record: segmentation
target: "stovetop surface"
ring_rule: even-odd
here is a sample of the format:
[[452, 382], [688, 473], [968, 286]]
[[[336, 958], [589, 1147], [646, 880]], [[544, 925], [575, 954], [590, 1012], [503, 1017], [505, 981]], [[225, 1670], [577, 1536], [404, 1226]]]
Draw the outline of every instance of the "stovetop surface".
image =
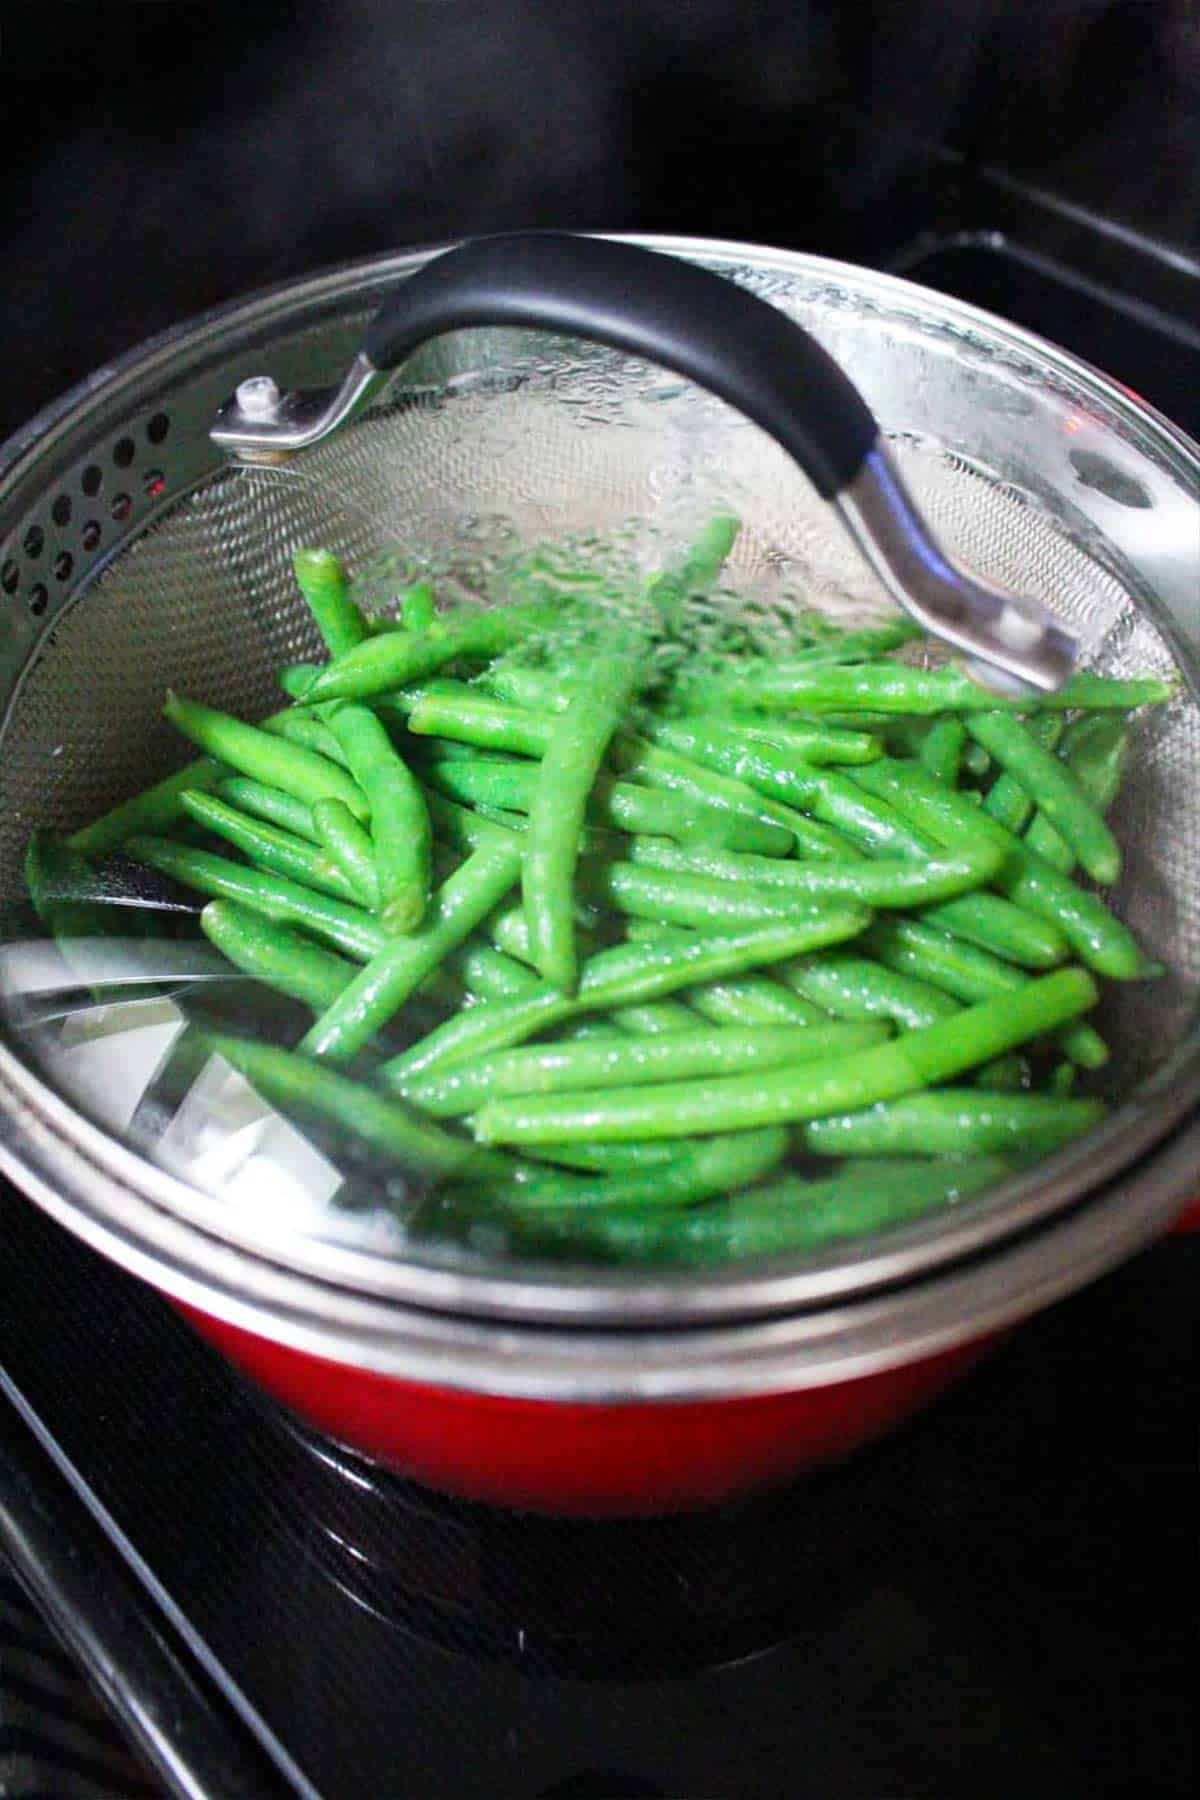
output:
[[76, 1243], [9, 1188], [0, 1200], [6, 1266], [19, 1270], [0, 1327], [0, 1366], [108, 1523], [129, 1541], [228, 1705], [238, 1702], [328, 1800], [545, 1797], [878, 1800], [880, 1796], [1169, 1797], [1193, 1792], [1196, 1445], [1195, 1314], [1200, 1238], [1170, 1240], [1029, 1326], [929, 1415], [847, 1464], [768, 1499], [696, 1518], [597, 1525], [521, 1518], [428, 1495], [308, 1435], [256, 1395], [153, 1294]]

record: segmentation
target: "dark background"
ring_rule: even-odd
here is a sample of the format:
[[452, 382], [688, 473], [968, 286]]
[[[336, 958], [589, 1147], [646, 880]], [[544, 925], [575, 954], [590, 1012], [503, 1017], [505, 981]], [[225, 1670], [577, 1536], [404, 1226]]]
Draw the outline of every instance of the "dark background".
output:
[[1200, 10], [1192, 0], [602, 0], [85, 0], [8, 0], [0, 6], [0, 105], [4, 110], [0, 227], [7, 254], [0, 289], [0, 431], [123, 348], [201, 308], [314, 266], [427, 240], [521, 224], [649, 229], [757, 239], [870, 259], [907, 209], [920, 210], [925, 160], [932, 145], [1005, 169], [1164, 240], [1200, 246]]

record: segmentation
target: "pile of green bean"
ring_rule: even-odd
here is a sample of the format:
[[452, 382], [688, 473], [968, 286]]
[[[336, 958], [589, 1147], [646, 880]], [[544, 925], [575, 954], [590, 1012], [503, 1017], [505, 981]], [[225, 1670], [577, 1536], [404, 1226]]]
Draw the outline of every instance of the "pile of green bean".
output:
[[807, 614], [769, 655], [736, 643], [718, 658], [689, 646], [689, 623], [735, 541], [736, 521], [717, 519], [677, 567], [614, 598], [601, 581], [559, 601], [526, 592], [487, 609], [441, 611], [423, 582], [401, 594], [395, 618], [367, 619], [337, 558], [322, 549], [298, 553], [294, 569], [329, 658], [279, 672], [286, 706], [255, 726], [173, 693], [164, 710], [200, 759], [74, 834], [65, 853], [90, 860], [117, 850], [207, 897], [200, 925], [236, 969], [308, 1010], [312, 1020], [286, 1045], [210, 1030], [205, 1040], [272, 1102], [397, 1166], [411, 1182], [407, 1227], [585, 1257], [694, 1262], [820, 1245], [894, 1224], [965, 1196], [1093, 1126], [1104, 1103], [1076, 1089], [1110, 1054], [1087, 1015], [1105, 981], [1141, 980], [1155, 969], [1101, 893], [1120, 875], [1120, 849], [1104, 818], [1122, 782], [1134, 709], [1169, 699], [1169, 684], [1080, 673], [1036, 704], [1001, 699], [955, 669], [907, 662], [905, 622], [847, 631]]

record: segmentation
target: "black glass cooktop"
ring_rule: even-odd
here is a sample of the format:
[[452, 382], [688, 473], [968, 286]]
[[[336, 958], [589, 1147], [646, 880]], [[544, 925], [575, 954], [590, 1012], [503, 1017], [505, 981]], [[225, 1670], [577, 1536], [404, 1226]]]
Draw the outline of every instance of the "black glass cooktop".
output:
[[[1026, 1328], [961, 1390], [889, 1441], [787, 1492], [728, 1511], [667, 1521], [591, 1524], [522, 1518], [429, 1495], [309, 1436], [253, 1393], [152, 1294], [75, 1243], [9, 1188], [0, 1198], [6, 1293], [0, 1343], [12, 1436], [15, 1402], [57, 1459], [56, 1481], [79, 1506], [80, 1539], [97, 1558], [87, 1589], [68, 1596], [85, 1633], [108, 1634], [118, 1682], [125, 1657], [152, 1754], [174, 1746], [203, 1795], [320, 1793], [326, 1800], [574, 1797], [578, 1800], [939, 1797], [967, 1800], [1191, 1795], [1194, 1776], [1197, 1392], [1194, 1331], [1200, 1238], [1174, 1238]], [[5, 1456], [9, 1528], [23, 1511]], [[160, 1664], [133, 1627], [159, 1634]]]

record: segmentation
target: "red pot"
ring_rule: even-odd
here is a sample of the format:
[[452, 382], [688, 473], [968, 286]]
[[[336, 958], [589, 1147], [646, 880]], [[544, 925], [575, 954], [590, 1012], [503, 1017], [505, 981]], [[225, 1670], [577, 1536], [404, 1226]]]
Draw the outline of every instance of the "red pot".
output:
[[596, 1517], [664, 1513], [721, 1503], [845, 1455], [912, 1414], [975, 1364], [990, 1345], [983, 1339], [876, 1374], [805, 1391], [657, 1406], [569, 1404], [489, 1396], [395, 1379], [297, 1351], [187, 1307], [181, 1309], [196, 1329], [257, 1383], [311, 1425], [411, 1478], [463, 1496], [519, 1509]]
[[[939, 1352], [859, 1377], [796, 1391], [653, 1405], [568, 1403], [491, 1395], [395, 1378], [292, 1348], [189, 1306], [179, 1307], [195, 1329], [256, 1383], [312, 1427], [404, 1475], [444, 1491], [521, 1510], [594, 1517], [661, 1514], [723, 1503], [845, 1456], [908, 1418], [972, 1369], [1006, 1333], [1003, 1329]], [[1180, 1214], [1173, 1229], [1182, 1232], [1200, 1228], [1200, 1202]]]
[[[701, 1389], [696, 1398], [579, 1400], [485, 1391], [512, 1353], [513, 1331], [479, 1324], [471, 1356], [492, 1338], [496, 1367], [481, 1379], [473, 1362], [466, 1369], [448, 1348], [449, 1372], [476, 1385], [408, 1379], [282, 1341], [191, 1304], [178, 1307], [195, 1329], [251, 1379], [315, 1429], [413, 1479], [469, 1498], [525, 1510], [599, 1517], [664, 1513], [721, 1503], [846, 1455], [900, 1423], [970, 1370], [1026, 1313], [1033, 1274], [1062, 1291], [1076, 1286], [1094, 1257], [1110, 1262], [1122, 1229], [1131, 1227], [1129, 1197], [1117, 1190], [1062, 1225], [989, 1262], [947, 1272], [939, 1281], [822, 1319], [811, 1333], [817, 1363], [803, 1354], [795, 1324], [768, 1320], [720, 1332], [675, 1333], [674, 1351], [662, 1333], [646, 1340], [654, 1366], [673, 1366], [672, 1385]], [[764, 1392], [722, 1394], [721, 1385], [747, 1376], [773, 1335], [776, 1357], [793, 1357], [803, 1384]], [[811, 1379], [830, 1365], [847, 1336], [879, 1366], [844, 1378]], [[536, 1330], [528, 1345], [532, 1367], [555, 1335]], [[1193, 1148], [1187, 1135], [1174, 1148], [1179, 1170], [1193, 1167]], [[1180, 1231], [1200, 1225], [1200, 1206], [1193, 1206], [1175, 1222]], [[929, 1353], [913, 1355], [914, 1344], [939, 1337], [951, 1340]], [[986, 1330], [967, 1335], [962, 1321], [973, 1317]], [[609, 1341], [593, 1334], [598, 1359]]]

